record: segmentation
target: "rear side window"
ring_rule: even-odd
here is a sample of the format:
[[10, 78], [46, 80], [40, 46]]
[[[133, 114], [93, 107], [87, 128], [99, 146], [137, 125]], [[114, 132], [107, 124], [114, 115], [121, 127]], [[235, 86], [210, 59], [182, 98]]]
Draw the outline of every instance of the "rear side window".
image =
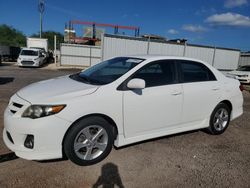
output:
[[176, 83], [175, 70], [175, 62], [170, 60], [160, 60], [162, 61], [158, 61], [150, 63], [141, 68], [133, 77], [134, 78], [139, 78], [145, 80], [146, 84], [146, 87], [162, 86], [163, 85], [173, 84]]
[[203, 64], [197, 62], [189, 61], [180, 61], [180, 73], [181, 81], [185, 83], [192, 82], [197, 82], [212, 81], [216, 80], [215, 76], [214, 75], [208, 67], [207, 67]]

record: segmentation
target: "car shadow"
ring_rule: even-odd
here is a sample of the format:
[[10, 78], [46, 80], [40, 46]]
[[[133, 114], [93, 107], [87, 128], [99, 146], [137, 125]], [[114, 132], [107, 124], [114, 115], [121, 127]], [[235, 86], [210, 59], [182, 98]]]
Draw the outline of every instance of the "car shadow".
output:
[[0, 163], [1, 163], [14, 160], [19, 158], [14, 154], [16, 153], [12, 152], [11, 153], [3, 154], [0, 155]]
[[0, 85], [3, 85], [14, 81], [14, 77], [0, 77]]
[[104, 187], [102, 188], [112, 188], [116, 187], [120, 188], [124, 188], [124, 186], [121, 179], [118, 168], [118, 166], [112, 163], [108, 163], [103, 165], [101, 170], [101, 174], [94, 185], [93, 184], [92, 188]]
[[35, 160], [36, 162], [41, 163], [52, 163], [66, 161], [69, 159], [67, 157], [63, 157], [63, 158], [54, 159], [46, 160]]

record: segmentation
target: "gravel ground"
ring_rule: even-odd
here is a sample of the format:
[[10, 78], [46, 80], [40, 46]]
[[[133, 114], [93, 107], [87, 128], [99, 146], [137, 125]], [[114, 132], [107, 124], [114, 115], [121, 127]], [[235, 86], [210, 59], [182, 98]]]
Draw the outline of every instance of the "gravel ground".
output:
[[[202, 131], [194, 131], [182, 134], [175, 135], [140, 143], [118, 149], [113, 149], [110, 155], [102, 162], [92, 166], [84, 167], [77, 166], [67, 160], [58, 160], [41, 162], [24, 160], [16, 157], [12, 152], [7, 149], [2, 140], [2, 134], [0, 134], [0, 187], [83, 187], [115, 187], [126, 187], [130, 188], [138, 187], [138, 188], [168, 187], [250, 187], [250, 94], [244, 91], [244, 115], [233, 121], [225, 133], [219, 136], [211, 136]], [[63, 69], [57, 70], [53, 68], [19, 68], [10, 64], [3, 63], [0, 67], [0, 133], [3, 129], [3, 112], [8, 103], [9, 97], [21, 88], [33, 82], [71, 73], [79, 71], [76, 69]]]

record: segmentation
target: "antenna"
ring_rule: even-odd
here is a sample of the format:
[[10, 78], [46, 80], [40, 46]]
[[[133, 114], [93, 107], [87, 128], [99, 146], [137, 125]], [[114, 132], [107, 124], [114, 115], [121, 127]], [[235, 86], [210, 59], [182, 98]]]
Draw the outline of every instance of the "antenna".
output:
[[40, 14], [40, 38], [42, 38], [42, 29], [43, 15], [45, 8], [45, 1], [43, 0], [39, 0], [38, 5], [38, 10]]

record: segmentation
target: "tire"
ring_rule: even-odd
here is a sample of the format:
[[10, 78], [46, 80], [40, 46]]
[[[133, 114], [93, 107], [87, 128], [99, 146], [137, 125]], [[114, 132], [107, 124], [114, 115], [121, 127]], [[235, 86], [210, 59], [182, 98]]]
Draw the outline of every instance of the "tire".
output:
[[64, 140], [63, 147], [65, 153], [68, 158], [74, 163], [81, 166], [93, 165], [101, 161], [108, 156], [109, 153], [111, 152], [114, 140], [114, 136], [113, 127], [104, 119], [100, 117], [89, 117], [76, 122], [68, 132]]
[[224, 103], [219, 103], [221, 104], [218, 104], [212, 113], [210, 117], [210, 125], [208, 129], [208, 132], [213, 135], [219, 135], [223, 133], [224, 133], [228, 126], [230, 121], [230, 117], [231, 111], [229, 107], [229, 106]]

